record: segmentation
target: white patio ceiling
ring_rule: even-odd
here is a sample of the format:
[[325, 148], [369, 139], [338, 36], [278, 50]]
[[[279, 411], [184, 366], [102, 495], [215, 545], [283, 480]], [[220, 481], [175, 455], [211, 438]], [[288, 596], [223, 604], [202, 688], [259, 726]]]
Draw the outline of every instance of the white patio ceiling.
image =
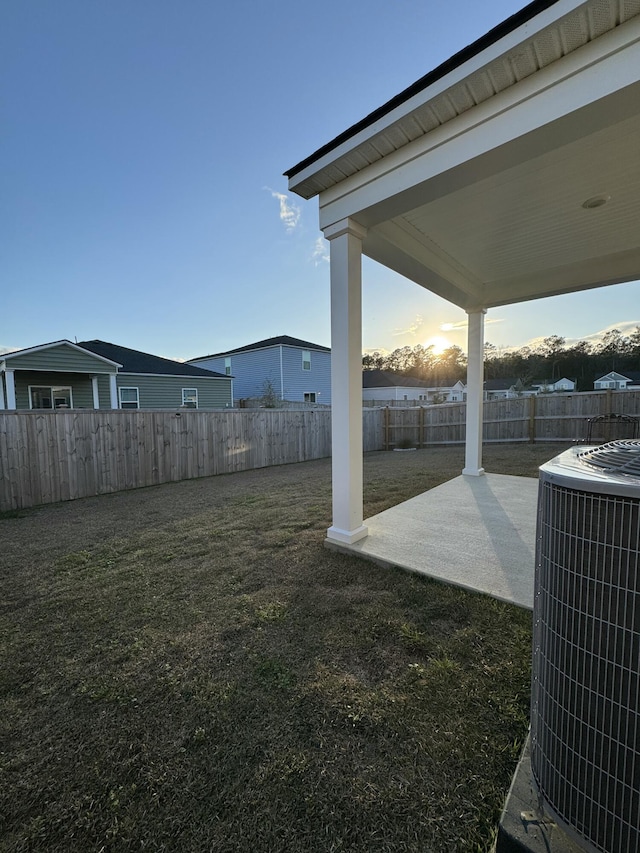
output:
[[366, 228], [362, 253], [469, 311], [640, 278], [640, 0], [559, 0], [535, 3], [288, 172], [290, 189], [308, 199], [318, 194], [322, 229], [349, 218]]

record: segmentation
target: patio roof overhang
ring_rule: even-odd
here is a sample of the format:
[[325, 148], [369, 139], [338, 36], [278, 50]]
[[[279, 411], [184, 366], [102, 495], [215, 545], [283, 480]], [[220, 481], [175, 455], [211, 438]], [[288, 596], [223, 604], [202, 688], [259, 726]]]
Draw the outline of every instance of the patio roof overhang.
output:
[[305, 198], [318, 197], [320, 226], [331, 243], [334, 520], [328, 539], [350, 543], [368, 535], [362, 519], [361, 428], [361, 258], [362, 253], [464, 309], [469, 315], [467, 423], [465, 474], [482, 475], [483, 314], [491, 307], [640, 279], [640, 0], [538, 0], [287, 172], [290, 189]]
[[372, 123], [358, 125], [288, 172], [290, 189], [306, 198], [318, 195], [322, 230], [349, 217], [366, 228], [361, 252], [468, 311], [478, 306], [486, 308], [640, 278], [640, 2], [620, 4], [617, 0], [559, 1], [518, 25], [518, 15], [506, 35], [465, 59], [410, 96], [376, 112]]

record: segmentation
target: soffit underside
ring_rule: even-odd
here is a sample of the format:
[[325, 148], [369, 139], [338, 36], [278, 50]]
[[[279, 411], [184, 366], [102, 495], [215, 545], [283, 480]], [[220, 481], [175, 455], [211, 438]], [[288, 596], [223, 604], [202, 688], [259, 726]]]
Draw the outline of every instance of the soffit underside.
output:
[[[640, 278], [640, 113], [591, 135], [438, 198], [369, 230], [363, 252], [465, 308], [477, 305], [491, 306]], [[585, 208], [582, 203], [593, 198], [607, 199], [601, 207]]]

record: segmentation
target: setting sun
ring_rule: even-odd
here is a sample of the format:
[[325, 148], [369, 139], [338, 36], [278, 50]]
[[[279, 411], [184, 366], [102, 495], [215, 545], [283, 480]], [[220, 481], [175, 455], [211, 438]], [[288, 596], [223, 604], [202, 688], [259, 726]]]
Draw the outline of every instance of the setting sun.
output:
[[451, 345], [450, 341], [440, 335], [427, 339], [424, 344], [425, 348], [432, 347], [433, 355], [439, 355]]

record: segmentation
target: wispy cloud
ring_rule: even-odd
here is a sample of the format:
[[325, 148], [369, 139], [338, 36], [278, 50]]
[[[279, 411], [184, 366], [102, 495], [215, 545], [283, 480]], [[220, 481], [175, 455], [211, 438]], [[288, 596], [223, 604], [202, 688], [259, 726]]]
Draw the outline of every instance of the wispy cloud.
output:
[[8, 346], [4, 346], [0, 345], [0, 356], [4, 354], [5, 354], [18, 351], [21, 347]]
[[410, 335], [416, 335], [419, 330], [422, 326], [424, 322], [422, 315], [416, 315], [415, 319], [407, 328], [403, 329], [396, 329], [392, 332], [393, 336]]
[[[594, 333], [577, 338], [565, 338], [566, 346], [571, 347], [579, 343], [584, 341], [596, 346], [600, 344], [607, 333], [613, 331], [614, 329], [619, 331], [623, 337], [628, 336], [640, 325], [640, 320], [627, 320], [614, 323]], [[544, 336], [538, 336], [527, 341], [526, 346], [534, 348], [543, 343], [546, 337], [551, 337], [544, 334]], [[517, 349], [513, 347], [510, 349]]]
[[[440, 327], [440, 331], [447, 332], [451, 332], [466, 331], [468, 326], [468, 320], [462, 320], [454, 323], [443, 323]], [[485, 317], [484, 326], [505, 322], [503, 318], [489, 318]]]
[[315, 241], [312, 258], [316, 266], [323, 262], [329, 263], [330, 257], [328, 242], [324, 237], [320, 236]]
[[300, 222], [301, 216], [301, 208], [286, 194], [275, 191], [268, 187], [264, 187], [266, 191], [270, 192], [271, 196], [279, 202], [279, 211], [280, 219], [283, 223], [288, 233], [292, 232], [296, 229]]

